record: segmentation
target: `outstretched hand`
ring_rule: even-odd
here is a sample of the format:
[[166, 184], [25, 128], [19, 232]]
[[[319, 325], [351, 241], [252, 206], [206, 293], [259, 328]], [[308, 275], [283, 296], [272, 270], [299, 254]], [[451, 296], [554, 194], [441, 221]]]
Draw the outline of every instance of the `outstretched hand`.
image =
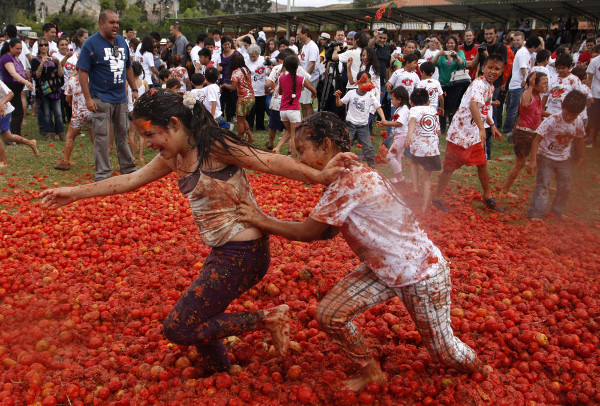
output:
[[342, 173], [346, 171], [351, 167], [355, 165], [361, 165], [357, 161], [358, 157], [354, 153], [348, 152], [342, 152], [334, 156], [327, 164], [324, 169], [320, 172], [319, 181], [321, 183], [327, 185], [331, 183], [337, 179]]
[[237, 212], [242, 216], [239, 219], [240, 221], [249, 223], [260, 228], [261, 223], [263, 222], [266, 217], [266, 215], [259, 209], [255, 205], [244, 199], [240, 203], [237, 208]]
[[73, 192], [73, 188], [69, 187], [63, 187], [61, 188], [57, 188], [49, 189], [45, 190], [40, 193], [39, 197], [42, 198], [41, 204], [48, 208], [55, 209], [62, 206], [69, 204], [77, 200], [77, 199]]

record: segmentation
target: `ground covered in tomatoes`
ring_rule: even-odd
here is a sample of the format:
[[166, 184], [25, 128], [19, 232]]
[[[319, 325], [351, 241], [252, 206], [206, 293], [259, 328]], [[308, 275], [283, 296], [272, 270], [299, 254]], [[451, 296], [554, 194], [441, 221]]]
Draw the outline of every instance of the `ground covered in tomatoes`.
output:
[[[451, 262], [453, 285], [452, 325], [457, 335], [476, 350], [486, 364], [483, 373], [465, 374], [432, 362], [400, 300], [393, 300], [369, 310], [355, 320], [390, 379], [387, 385], [372, 384], [360, 393], [340, 389], [342, 381], [357, 374], [356, 366], [320, 329], [313, 316], [320, 298], [359, 262], [341, 237], [316, 243], [299, 243], [271, 237], [272, 264], [263, 281], [230, 305], [230, 311], [266, 308], [286, 303], [292, 311], [292, 341], [290, 353], [285, 359], [276, 355], [268, 332], [256, 331], [226, 339], [234, 366], [230, 372], [205, 377], [195, 349], [174, 345], [163, 338], [162, 322], [181, 294], [196, 277], [209, 251], [198, 236], [186, 198], [178, 192], [175, 177], [169, 177], [127, 195], [81, 201], [55, 211], [40, 207], [36, 190], [5, 189], [0, 197], [0, 405], [156, 404], [180, 405], [297, 404], [463, 404], [586, 404], [600, 402], [599, 351], [599, 282], [598, 226], [573, 220], [531, 223], [522, 218], [528, 201], [515, 201], [504, 214], [483, 211], [480, 194], [473, 188], [459, 187], [448, 201], [451, 213], [428, 211], [419, 222]], [[249, 175], [260, 207], [281, 219], [302, 221], [317, 202], [323, 189], [268, 175]], [[418, 207], [420, 197], [406, 194], [410, 206]]]

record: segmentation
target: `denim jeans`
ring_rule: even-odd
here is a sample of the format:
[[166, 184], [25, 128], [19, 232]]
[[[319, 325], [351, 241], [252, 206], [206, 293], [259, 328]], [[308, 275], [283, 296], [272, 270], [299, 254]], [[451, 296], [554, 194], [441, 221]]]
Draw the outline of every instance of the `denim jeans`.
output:
[[507, 103], [506, 114], [504, 123], [503, 132], [506, 133], [512, 132], [512, 130], [518, 116], [518, 112], [520, 104], [520, 100], [522, 95], [524, 91], [524, 88], [520, 88], [516, 89], [511, 89], [508, 94], [508, 99]]
[[346, 125], [348, 130], [351, 143], [356, 139], [363, 146], [362, 149], [363, 154], [367, 163], [371, 167], [375, 167], [375, 152], [372, 143], [371, 139], [371, 135], [368, 124], [362, 125], [356, 125], [348, 121], [347, 120]]
[[552, 179], [552, 175], [556, 173], [556, 193], [551, 208], [551, 212], [559, 215], [563, 213], [572, 185], [572, 165], [569, 160], [557, 161], [538, 155], [537, 158], [537, 170], [536, 185], [528, 212], [528, 218], [540, 218], [545, 214], [549, 200], [549, 185]]
[[53, 99], [48, 96], [42, 95], [39, 100], [40, 105], [37, 107], [42, 109], [42, 122], [40, 129], [45, 133], [50, 133], [55, 132], [56, 134], [60, 134], [64, 133], [64, 127], [61, 110], [61, 99]]

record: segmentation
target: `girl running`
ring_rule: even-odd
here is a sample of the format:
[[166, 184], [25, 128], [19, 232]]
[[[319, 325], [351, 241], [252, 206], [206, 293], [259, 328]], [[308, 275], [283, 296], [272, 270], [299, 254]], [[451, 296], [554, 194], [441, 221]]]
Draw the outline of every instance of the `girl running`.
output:
[[342, 159], [352, 158], [350, 154], [342, 155], [325, 171], [320, 172], [290, 158], [257, 150], [228, 130], [219, 128], [210, 113], [189, 91], [183, 96], [168, 91], [152, 89], [139, 98], [132, 112], [133, 124], [144, 138], [146, 146], [160, 152], [153, 160], [135, 172], [84, 185], [45, 190], [41, 194], [43, 206], [56, 208], [84, 198], [114, 195], [132, 191], [174, 172], [178, 174], [180, 191], [188, 197], [193, 216], [204, 242], [212, 248], [198, 277], [181, 297], [164, 322], [164, 331], [167, 338], [177, 344], [196, 346], [204, 361], [204, 372], [228, 371], [230, 365], [229, 356], [221, 339], [257, 328], [270, 330], [275, 349], [284, 355], [289, 344], [288, 305], [281, 305], [270, 309], [233, 313], [224, 313], [229, 303], [260, 281], [267, 271], [270, 262], [269, 239], [257, 228], [240, 220], [236, 208], [242, 198], [257, 205], [242, 166], [307, 182], [329, 183], [343, 171]]
[[246, 120], [246, 116], [251, 112], [255, 102], [255, 96], [252, 84], [251, 72], [247, 67], [243, 55], [237, 51], [231, 58], [231, 84], [222, 83], [221, 87], [233, 91], [237, 91], [237, 103], [236, 107], [237, 127], [238, 136], [243, 139], [245, 134], [249, 142], [254, 141], [250, 127]]
[[[146, 80], [142, 76], [144, 72], [142, 65], [138, 62], [132, 62], [132, 69], [135, 79], [135, 85], [138, 93], [138, 97], [140, 96], [150, 89]], [[128, 136], [130, 148], [133, 154], [137, 146], [138, 149], [138, 161], [143, 162], [144, 160], [143, 154], [144, 146], [144, 140], [139, 132], [136, 143], [136, 130], [135, 126], [130, 125], [128, 131]], [[127, 85], [128, 109], [129, 114], [133, 111], [134, 105], [132, 97], [132, 91], [129, 85]]]
[[409, 116], [409, 98], [408, 91], [402, 86], [398, 86], [390, 92], [392, 105], [395, 109], [391, 122], [384, 119], [377, 123], [378, 126], [391, 127], [394, 140], [386, 157], [388, 158], [394, 173], [394, 178], [391, 182], [397, 187], [406, 181], [402, 173], [402, 164], [401, 160], [405, 148], [404, 144], [407, 136]]
[[296, 126], [301, 122], [300, 103], [300, 95], [303, 89], [306, 88], [311, 91], [313, 99], [317, 97], [317, 91], [311, 84], [310, 79], [297, 75], [297, 72], [299, 63], [297, 55], [292, 55], [285, 58], [283, 63], [283, 67], [287, 73], [280, 77], [279, 82], [279, 93], [281, 96], [280, 117], [285, 127], [286, 131], [273, 151], [274, 153], [278, 154], [283, 146], [289, 141], [289, 150], [294, 157], [297, 153], [294, 143]]
[[542, 117], [551, 115], [544, 111], [542, 105], [542, 97], [548, 90], [548, 77], [545, 73], [539, 72], [535, 72], [530, 74], [527, 80], [528, 85], [521, 98], [519, 109], [519, 117], [513, 131], [513, 141], [516, 160], [507, 177], [502, 188], [502, 192], [510, 197], [518, 197], [513, 193], [509, 189], [524, 166], [531, 151], [532, 143], [536, 135], [536, 130], [541, 123]]
[[[420, 228], [413, 215], [397, 192], [373, 169], [356, 165], [330, 184], [305, 222], [286, 222], [267, 216], [253, 203], [240, 205], [242, 219], [260, 228], [266, 233], [280, 235], [291, 240], [308, 241], [327, 238], [338, 228], [352, 249], [365, 262], [329, 291], [317, 307], [316, 318], [327, 334], [342, 345], [350, 358], [360, 364], [362, 376], [346, 383], [347, 388], [358, 391], [372, 381], [382, 385], [387, 377], [365, 346], [363, 338], [351, 320], [368, 308], [397, 296], [402, 299], [417, 328], [431, 356], [450, 366], [475, 370], [480, 362], [474, 351], [454, 336], [450, 323], [450, 271], [440, 251]], [[307, 117], [299, 126], [295, 141], [300, 161], [316, 169], [322, 169], [338, 152], [350, 150], [350, 140], [344, 124], [334, 113], [322, 112]]]

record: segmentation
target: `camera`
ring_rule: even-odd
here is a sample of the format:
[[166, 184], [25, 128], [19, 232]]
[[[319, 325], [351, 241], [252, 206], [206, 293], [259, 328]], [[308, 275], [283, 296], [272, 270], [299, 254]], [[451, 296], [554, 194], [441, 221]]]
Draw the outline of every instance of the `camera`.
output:
[[270, 58], [266, 58], [264, 61], [264, 65], [267, 66], [271, 66], [272, 64], [272, 62]]
[[487, 43], [483, 42], [478, 46], [478, 52], [481, 52], [482, 53], [487, 50]]
[[328, 61], [332, 61], [332, 59], [333, 53], [336, 47], [340, 47], [340, 49], [338, 52], [338, 54], [345, 52], [347, 48], [345, 48], [343, 43], [334, 41], [328, 44], [324, 47], [325, 51], [325, 59]]

